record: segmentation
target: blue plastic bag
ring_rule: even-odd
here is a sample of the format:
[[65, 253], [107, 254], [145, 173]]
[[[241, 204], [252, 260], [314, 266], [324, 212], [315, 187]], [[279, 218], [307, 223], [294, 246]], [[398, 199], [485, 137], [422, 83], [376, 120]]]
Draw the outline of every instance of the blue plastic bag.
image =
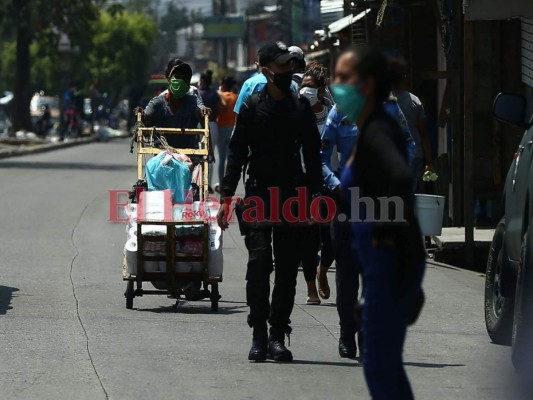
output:
[[163, 152], [148, 161], [146, 165], [146, 179], [148, 186], [148, 190], [152, 191], [157, 190], [172, 190], [172, 195], [173, 203], [184, 203], [188, 193], [191, 189], [191, 173], [188, 166], [172, 157], [166, 165], [162, 162], [169, 153]]

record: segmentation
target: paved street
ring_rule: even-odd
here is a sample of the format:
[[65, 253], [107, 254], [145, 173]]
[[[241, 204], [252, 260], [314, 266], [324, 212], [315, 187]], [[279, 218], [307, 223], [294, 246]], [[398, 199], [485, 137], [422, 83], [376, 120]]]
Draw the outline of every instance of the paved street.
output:
[[[184, 304], [177, 313], [170, 308], [174, 301], [163, 296], [135, 298], [134, 310], [126, 310], [122, 277], [122, 251], [125, 239], [124, 225], [108, 223], [108, 189], [129, 189], [136, 179], [135, 157], [129, 153], [129, 141], [117, 140], [106, 144], [95, 143], [42, 154], [0, 160], [1, 209], [0, 272], [0, 398], [5, 399], [203, 399], [368, 399], [362, 368], [354, 361], [339, 359], [337, 352], [338, 328], [336, 311], [332, 299], [321, 306], [305, 306], [305, 284], [300, 273], [290, 348], [296, 359], [292, 364], [251, 364], [246, 359], [252, 332], [247, 326], [244, 282], [246, 250], [235, 226], [224, 237], [225, 270], [220, 311], [212, 314], [208, 301]], [[476, 273], [448, 267], [429, 265], [425, 281], [427, 303], [419, 323], [409, 331], [405, 354], [407, 370], [418, 399], [502, 399], [519, 398], [511, 389], [512, 373], [508, 348], [491, 344], [485, 331], [483, 315], [483, 278]], [[329, 282], [334, 283], [334, 274], [331, 270]]]

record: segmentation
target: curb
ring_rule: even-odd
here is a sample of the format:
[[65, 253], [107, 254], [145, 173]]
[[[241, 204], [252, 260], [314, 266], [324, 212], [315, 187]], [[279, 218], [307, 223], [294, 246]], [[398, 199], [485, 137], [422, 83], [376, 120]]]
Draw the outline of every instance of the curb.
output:
[[[42, 153], [55, 150], [72, 147], [79, 145], [87, 144], [97, 142], [99, 138], [95, 136], [92, 137], [77, 139], [74, 141], [55, 143], [40, 145], [28, 148], [19, 148], [1, 151], [0, 149], [0, 159], [11, 158], [9, 157], [19, 156]], [[122, 138], [128, 136], [118, 136], [109, 139], [112, 140]]]

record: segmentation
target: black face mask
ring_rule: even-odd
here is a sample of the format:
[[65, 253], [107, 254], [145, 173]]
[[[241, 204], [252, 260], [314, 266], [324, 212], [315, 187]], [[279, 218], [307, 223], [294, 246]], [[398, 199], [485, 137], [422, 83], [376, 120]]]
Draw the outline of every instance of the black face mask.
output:
[[273, 84], [284, 93], [290, 93], [291, 90], [292, 76], [293, 75], [291, 71], [284, 73], [277, 73], [273, 74]]

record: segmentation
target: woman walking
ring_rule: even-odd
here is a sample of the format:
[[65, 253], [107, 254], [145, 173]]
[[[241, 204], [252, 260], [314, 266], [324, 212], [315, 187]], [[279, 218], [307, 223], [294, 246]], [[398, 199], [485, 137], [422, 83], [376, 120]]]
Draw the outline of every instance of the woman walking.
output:
[[[364, 337], [363, 348], [363, 362], [366, 380], [373, 400], [406, 400], [414, 397], [403, 366], [402, 354], [408, 324], [413, 322], [417, 302], [422, 296], [421, 283], [425, 267], [424, 250], [419, 227], [413, 211], [414, 197], [411, 189], [412, 175], [407, 159], [406, 141], [397, 122], [385, 112], [383, 105], [391, 90], [391, 80], [388, 62], [381, 52], [364, 46], [351, 51], [354, 58], [353, 69], [345, 74], [337, 74], [333, 93], [338, 108], [356, 122], [360, 130], [358, 140], [352, 156], [342, 174], [341, 183], [344, 198], [350, 202], [352, 216], [353, 244], [357, 259], [362, 268], [364, 301], [362, 323]], [[372, 199], [375, 215], [371, 215], [372, 208], [364, 202], [355, 201], [363, 196]], [[383, 197], [391, 201], [383, 203]]]
[[[326, 95], [326, 90], [329, 78], [329, 73], [328, 69], [318, 63], [312, 63], [304, 73], [301, 83], [300, 96], [307, 98], [315, 115], [319, 132], [321, 132], [327, 118], [329, 112], [334, 105], [332, 101]], [[331, 265], [333, 257], [328, 255], [328, 250], [331, 246], [331, 240], [329, 236], [325, 237], [326, 242], [326, 246], [321, 246], [321, 240], [324, 235], [322, 231], [327, 231], [327, 225], [322, 223], [322, 226], [315, 225], [308, 228], [309, 240], [309, 247], [306, 247], [302, 256], [302, 268], [307, 285], [308, 293], [306, 303], [308, 305], [317, 305], [321, 304], [316, 284], [317, 276], [317, 266], [319, 262], [318, 252], [321, 247], [321, 264], [329, 262], [328, 267]], [[327, 286], [327, 269], [321, 276], [322, 280], [319, 280], [320, 296], [325, 299], [329, 298], [329, 286]]]

